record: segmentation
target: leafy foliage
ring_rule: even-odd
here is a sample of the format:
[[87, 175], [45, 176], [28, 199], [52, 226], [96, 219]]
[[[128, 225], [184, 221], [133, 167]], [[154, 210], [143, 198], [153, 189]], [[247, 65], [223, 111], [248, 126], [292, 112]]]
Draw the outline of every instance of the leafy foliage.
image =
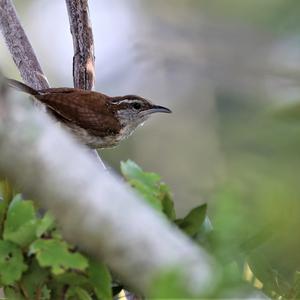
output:
[[14, 244], [8, 241], [1, 240], [0, 243], [0, 281], [2, 285], [7, 285], [11, 284], [17, 280], [21, 279], [21, 274], [28, 268], [24, 263], [24, 261], [21, 249]]
[[198, 234], [201, 227], [205, 219], [207, 210], [207, 206], [208, 205], [204, 204], [200, 206], [193, 209], [182, 219], [177, 219], [175, 222], [186, 234], [192, 237], [194, 237]]
[[30, 247], [30, 252], [35, 254], [38, 261], [41, 267], [51, 267], [51, 272], [55, 275], [63, 274], [67, 269], [72, 269], [80, 271], [84, 271], [88, 266], [88, 262], [86, 258], [79, 253], [72, 253], [69, 245], [65, 242], [55, 238], [53, 239], [39, 239], [32, 243]]
[[50, 299], [51, 293], [50, 289], [47, 285], [48, 278], [50, 277], [50, 272], [47, 268], [42, 268], [38, 263], [36, 259], [32, 259], [31, 261], [28, 261], [28, 268], [26, 272], [24, 273], [20, 282], [22, 287], [23, 287], [23, 290], [29, 299], [36, 299], [40, 293], [41, 297], [41, 299]]
[[[22, 198], [21, 194], [16, 194], [7, 181], [2, 181], [0, 193], [2, 200], [0, 204], [0, 219], [2, 226], [2, 240], [0, 240], [0, 283], [9, 299], [37, 299], [41, 300], [56, 299], [80, 299], [84, 300], [97, 299], [110, 299], [122, 289], [122, 284], [116, 283], [112, 284], [112, 278], [109, 271], [105, 265], [81, 253], [73, 246], [64, 241], [52, 215], [48, 212], [41, 216], [33, 202]], [[145, 199], [145, 203], [153, 208], [166, 217], [194, 239], [203, 233], [207, 207], [203, 205], [194, 209], [184, 219], [176, 219], [172, 195], [168, 186], [162, 182], [160, 176], [154, 173], [144, 172], [138, 165], [131, 161], [121, 162], [121, 170], [128, 183]], [[158, 275], [152, 296], [188, 296], [189, 292], [184, 290], [178, 283], [181, 277], [180, 270], [167, 270]]]
[[99, 299], [110, 299], [112, 298], [112, 294], [111, 283], [112, 279], [110, 274], [108, 270], [105, 265], [104, 265], [99, 262], [92, 260], [90, 260], [89, 265], [89, 269], [88, 273], [89, 277], [94, 289], [95, 293]]
[[[41, 216], [37, 209], [32, 201], [23, 199], [20, 194], [16, 194], [7, 181], [1, 181], [0, 186], [0, 227], [1, 231], [0, 248], [0, 286], [4, 288], [5, 295], [10, 299], [24, 300], [31, 299], [45, 300], [56, 299], [77, 299], [82, 300], [111, 299], [123, 289], [123, 284], [113, 280], [107, 266], [79, 252], [77, 248], [64, 241], [53, 216], [48, 212]], [[274, 237], [273, 230], [274, 225], [271, 220], [281, 219], [281, 214], [274, 213], [262, 229], [256, 232], [250, 222], [245, 224], [244, 220], [250, 217], [243, 215], [242, 202], [243, 189], [234, 185], [226, 185], [216, 192], [215, 196], [218, 206], [214, 213], [214, 228], [207, 215], [207, 205], [203, 204], [193, 209], [183, 218], [176, 217], [172, 195], [168, 186], [162, 182], [160, 176], [154, 173], [145, 172], [136, 164], [130, 160], [121, 164], [121, 171], [127, 181], [142, 197], [145, 203], [167, 218], [184, 233], [196, 242], [207, 248], [210, 253], [219, 261], [221, 266], [220, 275], [222, 279], [212, 295], [204, 296], [223, 297], [227, 290], [235, 288], [241, 291], [250, 287], [259, 281], [263, 292], [276, 299], [295, 299], [300, 296], [300, 278], [298, 269], [294, 273], [293, 280], [288, 280], [274, 269], [272, 262], [268, 261], [261, 250], [266, 242]], [[183, 282], [180, 268], [163, 270], [154, 278], [152, 292], [150, 296], [154, 298], [187, 298], [191, 296]], [[251, 284], [246, 284], [244, 270], [245, 264], [251, 272], [252, 279], [247, 279]], [[279, 197], [278, 185], [273, 190], [272, 197]], [[283, 233], [288, 228], [286, 224], [282, 228]]]
[[2, 181], [0, 187], [1, 206], [0, 217], [2, 221], [2, 239], [0, 239], [0, 286], [4, 288], [5, 295], [10, 299], [36, 299], [40, 300], [61, 299], [112, 299], [111, 278], [109, 271], [106, 266], [90, 259], [63, 240], [60, 232], [56, 228], [55, 220], [51, 214], [47, 213], [42, 216], [37, 211], [32, 201], [24, 200], [20, 194], [15, 194], [7, 181]]
[[182, 274], [180, 268], [172, 268], [174, 269], [167, 270], [161, 273], [154, 281], [152, 290], [151, 299], [189, 299], [193, 297], [186, 289]]
[[136, 189], [152, 207], [161, 212], [164, 212], [167, 217], [172, 220], [175, 218], [175, 213], [174, 206], [169, 188], [165, 184], [160, 181], [161, 179], [159, 175], [154, 173], [144, 172], [137, 164], [130, 160], [126, 162], [121, 162], [121, 170], [123, 175], [130, 185]]
[[36, 237], [36, 233], [38, 221], [32, 201], [24, 201], [18, 196], [14, 197], [8, 208], [7, 214], [4, 226], [3, 239], [10, 241], [22, 247], [28, 246]]

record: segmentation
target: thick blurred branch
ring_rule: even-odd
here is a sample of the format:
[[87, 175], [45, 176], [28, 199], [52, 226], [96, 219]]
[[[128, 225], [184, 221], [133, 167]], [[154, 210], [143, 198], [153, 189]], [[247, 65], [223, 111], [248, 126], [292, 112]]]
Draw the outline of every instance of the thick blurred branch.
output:
[[88, 0], [66, 0], [70, 24], [70, 28], [73, 39], [74, 54], [73, 61], [73, 73], [74, 87], [84, 89], [90, 90], [94, 87], [95, 67], [94, 46], [93, 35], [91, 25], [89, 17], [88, 4]]
[[24, 82], [30, 86], [36, 89], [43, 89], [49, 87], [47, 80], [43, 73], [39, 63], [32, 47], [19, 20], [14, 6], [10, 0], [0, 0], [0, 28], [13, 59], [19, 71]]
[[156, 213], [127, 186], [123, 181], [98, 167], [89, 151], [84, 147], [76, 143], [67, 133], [57, 126], [45, 114], [40, 114], [27, 105], [25, 101], [15, 101], [11, 97], [7, 100], [2, 97], [0, 101], [0, 174], [8, 177], [12, 182], [21, 186], [26, 195], [39, 200], [42, 206], [49, 209], [53, 212], [61, 226], [65, 237], [89, 253], [101, 259], [127, 284], [147, 296], [155, 278], [164, 271], [178, 267], [183, 273], [184, 277], [182, 283], [191, 293], [196, 295], [201, 292], [206, 292], [216, 280], [213, 276], [211, 260], [206, 253], [166, 220], [163, 216]]

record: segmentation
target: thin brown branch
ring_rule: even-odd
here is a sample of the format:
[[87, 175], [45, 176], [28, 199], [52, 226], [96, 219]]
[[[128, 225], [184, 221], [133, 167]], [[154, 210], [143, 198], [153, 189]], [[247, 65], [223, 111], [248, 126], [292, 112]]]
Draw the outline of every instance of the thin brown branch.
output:
[[[93, 89], [94, 84], [95, 80], [95, 67], [94, 44], [92, 29], [91, 24], [89, 17], [88, 0], [66, 0], [66, 4], [68, 12], [71, 32], [73, 40], [74, 53], [73, 60], [73, 77], [74, 87], [89, 90]], [[97, 151], [93, 151], [99, 162], [105, 170], [105, 166]]]
[[94, 45], [92, 30], [90, 21], [89, 17], [88, 2], [87, 0], [66, 0], [70, 24], [70, 28], [73, 39], [74, 54], [73, 61], [73, 73], [74, 87], [91, 90], [93, 88], [95, 79], [95, 68]]
[[13, 59], [19, 71], [24, 82], [36, 89], [48, 88], [49, 86], [46, 78], [43, 74], [43, 72], [32, 47], [18, 18], [15, 8], [13, 4], [10, 0], [0, 0], [0, 28]]

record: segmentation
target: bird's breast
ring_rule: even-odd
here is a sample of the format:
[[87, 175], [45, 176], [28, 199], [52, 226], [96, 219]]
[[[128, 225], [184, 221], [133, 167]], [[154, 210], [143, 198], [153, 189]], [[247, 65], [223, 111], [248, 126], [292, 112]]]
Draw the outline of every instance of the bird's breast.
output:
[[96, 149], [107, 148], [111, 148], [115, 146], [122, 140], [128, 136], [129, 136], [129, 133], [124, 134], [121, 129], [120, 134], [109, 134], [106, 136], [102, 137], [92, 134], [87, 130], [74, 124], [67, 124], [69, 125], [64, 126], [79, 142], [86, 145], [91, 148]]

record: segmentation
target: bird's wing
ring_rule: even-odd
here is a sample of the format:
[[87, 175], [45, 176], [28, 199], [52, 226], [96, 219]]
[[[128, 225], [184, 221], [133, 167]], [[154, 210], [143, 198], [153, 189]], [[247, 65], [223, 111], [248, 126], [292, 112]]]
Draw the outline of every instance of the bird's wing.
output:
[[56, 89], [49, 89], [41, 91], [35, 97], [51, 109], [58, 120], [65, 123], [69, 122], [85, 129], [92, 134], [100, 137], [117, 134], [120, 129], [120, 124], [109, 112], [105, 100], [105, 95], [98, 93], [69, 88], [58, 88]]

